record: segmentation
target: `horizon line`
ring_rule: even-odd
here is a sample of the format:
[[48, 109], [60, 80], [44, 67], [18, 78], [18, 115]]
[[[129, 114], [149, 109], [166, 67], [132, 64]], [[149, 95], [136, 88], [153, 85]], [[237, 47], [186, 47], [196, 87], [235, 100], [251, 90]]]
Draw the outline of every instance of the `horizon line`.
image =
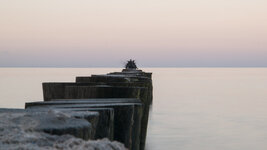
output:
[[[267, 68], [267, 66], [141, 66], [137, 69], [144, 68]], [[125, 67], [113, 66], [94, 66], [96, 67], [90, 66], [0, 66], [0, 68], [123, 68]]]

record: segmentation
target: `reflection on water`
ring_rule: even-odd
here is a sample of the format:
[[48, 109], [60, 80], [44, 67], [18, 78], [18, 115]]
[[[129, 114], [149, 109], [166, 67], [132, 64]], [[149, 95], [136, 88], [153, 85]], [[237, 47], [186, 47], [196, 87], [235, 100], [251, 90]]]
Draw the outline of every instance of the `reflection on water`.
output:
[[[147, 68], [143, 71], [149, 71], [153, 72], [154, 99], [150, 117], [149, 127], [147, 141], [147, 150], [158, 150], [169, 149], [174, 150], [178, 149], [183, 150], [249, 150], [253, 149], [258, 150], [267, 150], [267, 68]], [[12, 107], [23, 108], [26, 101], [42, 100], [42, 95], [41, 82], [50, 81], [74, 81], [76, 75], [82, 75], [98, 74], [121, 70], [117, 68], [80, 69], [66, 68], [62, 69], [42, 68], [0, 68], [0, 107]]]

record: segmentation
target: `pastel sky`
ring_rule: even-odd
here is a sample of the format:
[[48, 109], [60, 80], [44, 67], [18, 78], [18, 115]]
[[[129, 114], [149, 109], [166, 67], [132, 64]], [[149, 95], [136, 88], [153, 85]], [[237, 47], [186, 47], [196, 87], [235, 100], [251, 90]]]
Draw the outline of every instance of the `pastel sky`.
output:
[[127, 59], [132, 58], [136, 60], [138, 64], [144, 67], [261, 67], [267, 67], [267, 0], [0, 0], [0, 67], [7, 67], [74, 67], [115, 67], [122, 66]]

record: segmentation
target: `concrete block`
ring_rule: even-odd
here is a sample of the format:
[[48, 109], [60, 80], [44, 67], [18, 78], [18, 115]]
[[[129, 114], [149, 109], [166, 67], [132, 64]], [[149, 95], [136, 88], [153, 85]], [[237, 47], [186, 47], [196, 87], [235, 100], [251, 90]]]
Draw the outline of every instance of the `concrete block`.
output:
[[50, 110], [48, 111], [42, 111], [36, 110], [38, 111], [30, 110], [32, 111], [18, 110], [11, 109], [9, 110], [7, 109], [3, 110], [3, 108], [0, 112], [2, 116], [6, 116], [6, 118], [13, 116], [12, 122], [23, 126], [29, 130], [48, 133], [48, 134], [57, 135], [69, 134], [74, 136], [80, 138], [87, 140], [91, 137], [92, 129], [92, 125], [87, 121], [83, 119], [79, 119], [72, 117], [69, 116], [65, 113], [57, 111]]

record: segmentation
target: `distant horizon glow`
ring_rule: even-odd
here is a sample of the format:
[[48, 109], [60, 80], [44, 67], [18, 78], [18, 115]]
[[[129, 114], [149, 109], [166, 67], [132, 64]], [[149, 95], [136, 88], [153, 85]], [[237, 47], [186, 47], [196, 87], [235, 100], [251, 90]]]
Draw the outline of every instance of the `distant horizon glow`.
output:
[[205, 0], [201, 1], [193, 0], [184, 0], [178, 1], [170, 0], [162, 1], [156, 0], [136, 1], [114, 0], [116, 1], [79, 0], [75, 1], [69, 0], [55, 0], [51, 1], [27, 0], [23, 1], [19, 0], [1, 0], [0, 5], [0, 67], [120, 67], [127, 59], [135, 59], [140, 66], [147, 67], [267, 67], [267, 1], [259, 0], [250, 1], [248, 0], [234, 0], [230, 1], [218, 0]]

